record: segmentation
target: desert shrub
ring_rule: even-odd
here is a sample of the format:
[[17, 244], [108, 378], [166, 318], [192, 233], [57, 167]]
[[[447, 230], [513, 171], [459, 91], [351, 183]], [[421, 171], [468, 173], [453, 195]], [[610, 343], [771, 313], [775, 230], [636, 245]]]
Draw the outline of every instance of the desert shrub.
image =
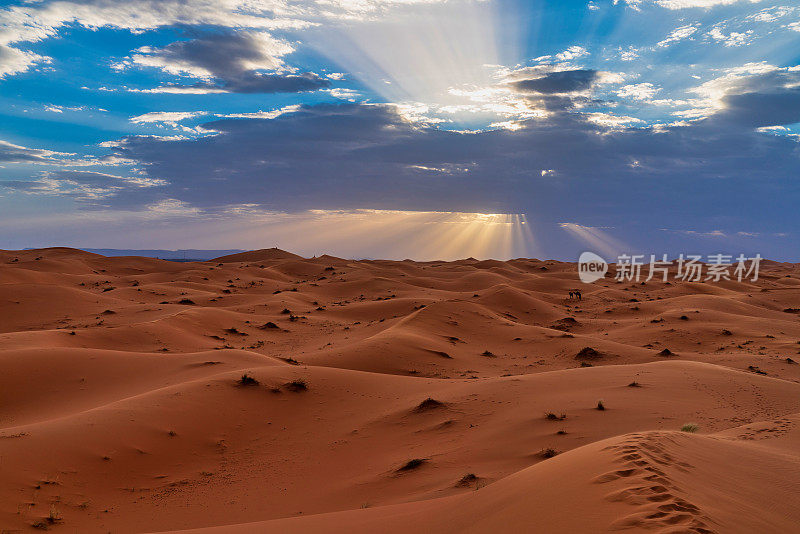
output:
[[456, 484], [456, 487], [468, 487], [473, 483], [478, 481], [479, 477], [472, 473], [468, 473], [461, 478]]
[[254, 386], [259, 384], [258, 380], [257, 380], [246, 373], [244, 374], [243, 374], [238, 382], [239, 385], [244, 386]]
[[559, 454], [559, 451], [556, 450], [552, 448], [544, 448], [540, 453], [540, 454], [543, 458], [548, 459], [553, 457]]
[[285, 384], [285, 386], [288, 390], [296, 392], [305, 391], [308, 389], [308, 383], [303, 379], [295, 379]]

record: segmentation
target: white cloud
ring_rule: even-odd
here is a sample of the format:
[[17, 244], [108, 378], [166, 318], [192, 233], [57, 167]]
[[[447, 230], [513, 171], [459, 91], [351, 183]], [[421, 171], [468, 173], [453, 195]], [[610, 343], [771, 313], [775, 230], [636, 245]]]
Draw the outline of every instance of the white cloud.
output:
[[139, 124], [148, 123], [162, 123], [174, 126], [180, 121], [206, 114], [205, 112], [199, 111], [194, 112], [151, 112], [129, 118], [130, 122]]
[[270, 111], [263, 111], [244, 113], [218, 114], [215, 116], [223, 118], [233, 118], [256, 119], [274, 119], [282, 115], [295, 112], [301, 109], [301, 105], [290, 105], [282, 108]]
[[627, 5], [633, 9], [640, 10], [642, 3], [650, 3], [664, 8], [674, 10], [694, 8], [701, 8], [708, 9], [716, 6], [733, 4], [742, 1], [748, 1], [751, 3], [756, 3], [762, 0], [650, 0], [646, 2], [646, 0], [614, 0], [614, 6], [621, 3]]
[[91, 108], [87, 106], [65, 106], [52, 104], [48, 104], [44, 106], [44, 110], [48, 112], [55, 113], [63, 114], [65, 111], [70, 112], [88, 112], [92, 111], [107, 112], [108, 110], [101, 108]]
[[448, 174], [463, 173], [469, 172], [469, 167], [450, 164], [443, 164], [443, 165], [436, 167], [421, 165], [408, 165], [409, 168], [421, 171], [428, 172], [432, 172], [444, 174]]
[[[710, 8], [721, 5], [727, 5], [736, 3], [743, 0], [656, 0], [656, 4], [664, 8], [676, 10], [676, 9], [697, 8]], [[761, 0], [748, 0], [752, 3], [755, 3]]]
[[585, 115], [588, 121], [603, 127], [614, 129], [622, 128], [631, 126], [635, 124], [643, 124], [646, 122], [634, 117], [614, 115], [609, 113], [597, 112], [587, 113]]
[[624, 73], [613, 72], [605, 71], [597, 71], [597, 77], [595, 83], [603, 85], [608, 84], [615, 84], [624, 83], [626, 78]]
[[569, 61], [586, 56], [590, 53], [586, 49], [580, 46], [574, 45], [561, 52], [555, 55], [556, 60], [561, 61]]
[[630, 45], [627, 49], [619, 48], [619, 59], [623, 61], [632, 61], [640, 57], [637, 49]]
[[126, 89], [128, 92], [158, 94], [158, 93], [169, 94], [218, 94], [227, 93], [228, 91], [224, 89], [215, 87], [171, 86], [162, 86], [157, 88], [145, 89], [138, 89], [130, 88]]
[[355, 102], [358, 98], [362, 96], [359, 92], [351, 89], [341, 88], [331, 88], [318, 91], [322, 93], [327, 93], [333, 97], [338, 99], [345, 100], [351, 102]]
[[21, 4], [0, 9], [0, 44], [40, 41], [53, 36], [63, 27], [72, 24], [93, 30], [101, 28], [123, 29], [138, 33], [168, 26], [213, 26], [226, 28], [267, 30], [309, 27], [325, 20], [361, 20], [380, 17], [386, 10], [416, 4], [442, 3], [446, 0], [320, 0], [312, 2], [298, 2], [290, 0], [61, 0], [57, 1], [27, 1]]
[[752, 41], [754, 30], [748, 30], [744, 32], [731, 32], [727, 35], [723, 33], [719, 27], [713, 27], [708, 33], [709, 36], [716, 41], [722, 43], [727, 47], [736, 47], [748, 44]]
[[766, 8], [754, 14], [748, 16], [747, 19], [753, 20], [757, 22], [773, 22], [797, 10], [786, 6], [780, 6], [778, 7]]
[[148, 205], [145, 210], [148, 215], [160, 217], [167, 216], [193, 216], [201, 214], [201, 210], [192, 206], [186, 202], [176, 199], [165, 199], [149, 205]]
[[305, 10], [290, 6], [288, 0], [161, 0], [154, 2], [147, 0], [82, 0], [80, 1], [30, 2], [0, 10], [0, 43], [33, 42], [54, 36], [61, 27], [74, 23], [88, 29], [115, 28], [139, 32], [175, 25], [207, 25], [224, 27], [270, 29], [308, 26], [309, 22], [299, 18], [310, 14]]
[[662, 47], [670, 46], [673, 43], [681, 41], [690, 37], [697, 31], [697, 27], [693, 25], [686, 25], [673, 29], [665, 39], [657, 43], [657, 46]]
[[660, 89], [651, 83], [641, 83], [635, 84], [625, 85], [617, 91], [617, 95], [621, 97], [639, 101], [652, 99]]
[[38, 63], [49, 62], [49, 58], [30, 52], [23, 51], [16, 48], [0, 44], [0, 79], [10, 75], [21, 73], [27, 71], [34, 65]]

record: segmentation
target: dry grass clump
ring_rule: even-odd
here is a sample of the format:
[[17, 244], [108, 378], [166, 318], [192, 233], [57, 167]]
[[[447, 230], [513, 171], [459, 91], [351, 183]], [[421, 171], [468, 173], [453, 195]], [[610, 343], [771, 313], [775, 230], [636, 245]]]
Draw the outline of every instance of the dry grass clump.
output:
[[254, 386], [259, 384], [259, 381], [249, 375], [246, 373], [241, 376], [241, 377], [237, 383], [241, 386]]

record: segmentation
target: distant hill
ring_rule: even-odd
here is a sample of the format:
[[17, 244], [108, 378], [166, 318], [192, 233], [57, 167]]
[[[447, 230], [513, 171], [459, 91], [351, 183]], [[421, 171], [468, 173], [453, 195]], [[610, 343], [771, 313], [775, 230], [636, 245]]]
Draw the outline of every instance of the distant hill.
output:
[[248, 251], [244, 251], [228, 255], [222, 255], [213, 259], [222, 262], [242, 262], [276, 260], [302, 259], [302, 257], [292, 253], [276, 248]]
[[218, 250], [185, 249], [173, 250], [154, 249], [148, 250], [122, 249], [101, 249], [81, 248], [81, 250], [107, 256], [138, 256], [158, 258], [169, 260], [184, 261], [197, 260], [204, 261], [213, 259], [219, 257], [244, 252], [242, 249]]

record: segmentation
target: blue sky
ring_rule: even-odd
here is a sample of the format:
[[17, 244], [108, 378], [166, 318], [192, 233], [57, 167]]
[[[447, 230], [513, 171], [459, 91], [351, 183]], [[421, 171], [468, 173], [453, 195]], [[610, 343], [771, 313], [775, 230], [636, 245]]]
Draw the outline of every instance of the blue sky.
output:
[[513, 1], [507, 0], [93, 0], [78, 2], [6, 2], [0, 7], [0, 248], [59, 245], [116, 248], [257, 248], [276, 245], [305, 254], [326, 252], [356, 257], [432, 258], [538, 256], [572, 260], [588, 248], [609, 257], [619, 253], [744, 253], [797, 261], [800, 145], [800, 3], [741, 0]]

